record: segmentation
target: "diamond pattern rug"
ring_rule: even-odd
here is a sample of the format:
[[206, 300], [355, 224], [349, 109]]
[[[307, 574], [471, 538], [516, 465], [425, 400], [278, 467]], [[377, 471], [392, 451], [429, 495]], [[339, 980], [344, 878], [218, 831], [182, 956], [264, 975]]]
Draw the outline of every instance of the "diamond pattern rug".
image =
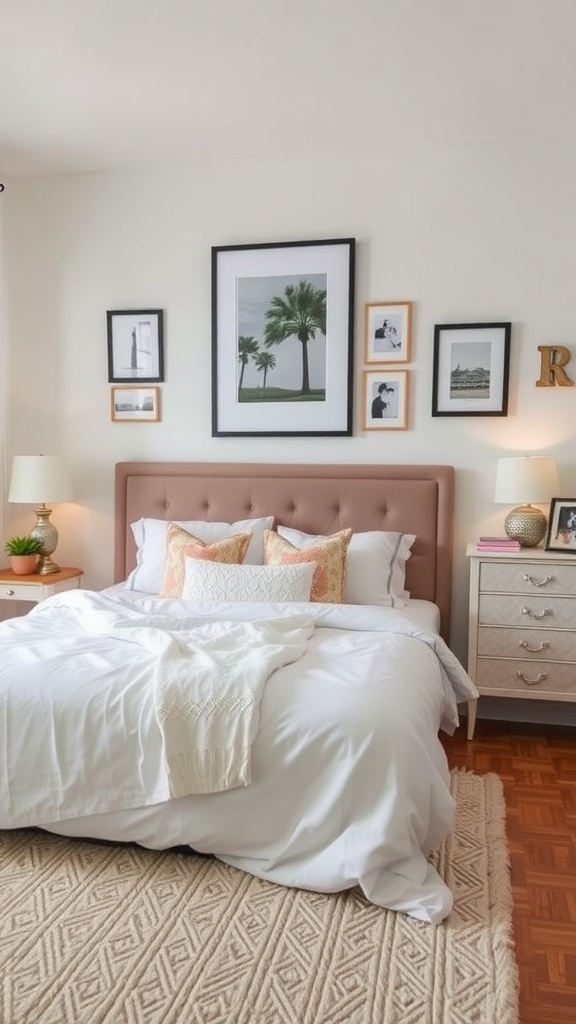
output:
[[498, 776], [452, 772], [452, 788], [457, 804], [456, 828], [433, 859], [455, 895], [455, 908], [445, 923], [436, 928], [369, 904], [357, 889], [338, 894], [318, 894], [274, 886], [214, 860], [170, 852], [157, 853], [134, 847], [72, 841], [38, 832], [0, 832], [0, 1021], [4, 1024], [481, 1024], [518, 1024], [517, 974], [512, 941], [511, 898], [502, 788]]

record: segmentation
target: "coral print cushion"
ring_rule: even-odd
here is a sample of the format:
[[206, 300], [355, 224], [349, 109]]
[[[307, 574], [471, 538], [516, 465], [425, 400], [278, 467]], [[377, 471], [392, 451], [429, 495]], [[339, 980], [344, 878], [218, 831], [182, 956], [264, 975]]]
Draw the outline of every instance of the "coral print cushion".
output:
[[186, 560], [188, 558], [232, 564], [242, 564], [252, 536], [249, 532], [239, 534], [208, 544], [174, 524], [170, 524], [166, 536], [166, 555], [164, 576], [160, 593], [162, 597], [181, 598], [184, 585]]
[[284, 565], [308, 562], [316, 562], [316, 567], [312, 581], [311, 600], [316, 602], [333, 603], [343, 603], [345, 592], [346, 560], [347, 551], [352, 535], [352, 529], [346, 529], [324, 538], [313, 544], [299, 549], [273, 531], [264, 531], [264, 543], [265, 565]]

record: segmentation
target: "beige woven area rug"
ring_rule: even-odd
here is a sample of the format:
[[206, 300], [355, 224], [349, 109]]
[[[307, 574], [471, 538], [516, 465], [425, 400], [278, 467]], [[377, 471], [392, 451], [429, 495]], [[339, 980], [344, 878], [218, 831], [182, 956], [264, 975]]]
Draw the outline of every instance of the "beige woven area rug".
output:
[[497, 776], [452, 772], [452, 787], [458, 805], [455, 829], [434, 860], [455, 895], [455, 909], [446, 922], [436, 928], [369, 904], [357, 890], [331, 896], [281, 888], [251, 877], [211, 859], [63, 839], [36, 832], [0, 832], [0, 1024], [517, 1024], [517, 973], [512, 944], [511, 899], [501, 783]]

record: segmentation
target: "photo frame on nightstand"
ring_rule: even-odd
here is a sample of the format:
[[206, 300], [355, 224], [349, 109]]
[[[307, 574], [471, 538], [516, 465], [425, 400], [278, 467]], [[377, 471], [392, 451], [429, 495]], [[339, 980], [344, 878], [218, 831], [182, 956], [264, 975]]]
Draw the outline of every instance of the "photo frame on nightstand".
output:
[[545, 550], [576, 554], [576, 498], [552, 498], [550, 508], [545, 546]]

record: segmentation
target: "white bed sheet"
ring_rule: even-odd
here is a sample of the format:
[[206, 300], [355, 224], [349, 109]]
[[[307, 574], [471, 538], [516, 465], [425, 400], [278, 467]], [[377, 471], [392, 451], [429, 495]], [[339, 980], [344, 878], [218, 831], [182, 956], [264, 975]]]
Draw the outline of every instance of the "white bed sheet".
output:
[[[4, 752], [0, 828], [36, 825], [61, 834], [133, 842], [156, 849], [185, 844], [273, 882], [321, 891], [337, 891], [358, 884], [372, 902], [437, 924], [451, 910], [452, 896], [427, 859], [449, 831], [454, 815], [446, 759], [437, 735], [440, 725], [450, 730], [457, 720], [457, 702], [477, 695], [472, 683], [438, 636], [420, 629], [394, 610], [356, 606], [300, 605], [196, 605], [122, 593], [91, 594], [77, 591], [51, 597], [24, 617], [0, 624], [0, 731]], [[267, 682], [261, 702], [259, 728], [252, 750], [252, 782], [248, 787], [215, 794], [169, 799], [160, 765], [158, 728], [150, 705], [150, 656], [134, 646], [83, 633], [86, 606], [146, 617], [160, 613], [185, 620], [249, 620], [296, 613], [312, 615], [315, 631], [301, 660], [278, 669]]]
[[[397, 609], [397, 613], [421, 629], [436, 633], [440, 632], [440, 611], [437, 605], [429, 601], [418, 599], [410, 599], [405, 601], [403, 609]], [[150, 597], [149, 593], [128, 590], [126, 583], [122, 582], [105, 589], [102, 593], [114, 596], [134, 594], [138, 598]], [[385, 609], [391, 611], [394, 609]]]

